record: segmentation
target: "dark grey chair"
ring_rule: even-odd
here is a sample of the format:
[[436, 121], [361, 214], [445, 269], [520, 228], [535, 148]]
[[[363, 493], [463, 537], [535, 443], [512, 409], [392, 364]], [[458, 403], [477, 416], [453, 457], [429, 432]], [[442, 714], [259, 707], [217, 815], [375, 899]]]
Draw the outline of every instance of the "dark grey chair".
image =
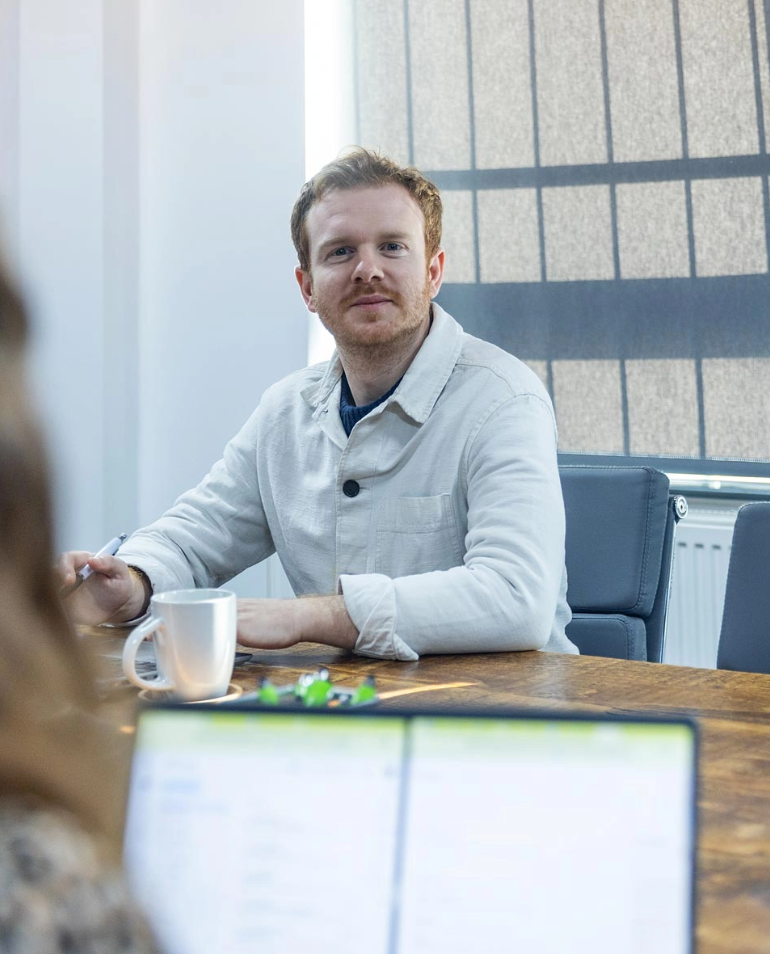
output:
[[650, 467], [561, 466], [560, 471], [566, 514], [566, 562], [568, 578], [567, 598], [574, 615], [565, 632], [583, 654], [660, 662], [663, 656], [676, 522], [688, 512], [684, 497], [670, 494], [668, 476]]
[[716, 668], [752, 672], [770, 673], [770, 501], [745, 504], [738, 512], [733, 534]]

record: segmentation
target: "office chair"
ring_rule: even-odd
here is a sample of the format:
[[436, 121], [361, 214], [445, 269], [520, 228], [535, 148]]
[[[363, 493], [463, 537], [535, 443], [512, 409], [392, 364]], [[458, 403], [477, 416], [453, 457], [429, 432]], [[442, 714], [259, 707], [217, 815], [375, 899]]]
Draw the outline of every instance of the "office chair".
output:
[[744, 505], [738, 512], [733, 534], [716, 668], [752, 672], [770, 673], [770, 502], [757, 502]]
[[638, 466], [563, 466], [559, 467], [566, 513], [566, 561], [568, 580], [567, 599], [574, 615], [565, 632], [583, 654], [661, 662], [663, 655], [676, 523], [688, 512], [684, 497], [670, 494], [668, 476], [652, 468]]

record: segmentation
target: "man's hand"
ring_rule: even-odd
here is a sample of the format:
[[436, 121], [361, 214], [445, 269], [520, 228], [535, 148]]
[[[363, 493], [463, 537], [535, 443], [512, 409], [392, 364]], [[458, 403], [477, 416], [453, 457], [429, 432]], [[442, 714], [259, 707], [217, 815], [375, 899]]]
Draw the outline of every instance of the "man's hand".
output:
[[358, 631], [349, 616], [342, 596], [327, 596], [284, 600], [276, 599], [238, 599], [238, 642], [244, 646], [267, 649], [284, 649], [303, 641], [316, 642], [343, 648], [353, 648], [358, 637]]
[[109, 621], [120, 622], [132, 619], [140, 615], [144, 609], [148, 594], [140, 578], [130, 572], [126, 563], [117, 557], [108, 555], [97, 557], [82, 551], [73, 551], [61, 554], [56, 565], [56, 572], [60, 586], [68, 586], [75, 582], [77, 571], [88, 562], [94, 572], [74, 593], [64, 598], [63, 605], [70, 619], [76, 623], [94, 625]]

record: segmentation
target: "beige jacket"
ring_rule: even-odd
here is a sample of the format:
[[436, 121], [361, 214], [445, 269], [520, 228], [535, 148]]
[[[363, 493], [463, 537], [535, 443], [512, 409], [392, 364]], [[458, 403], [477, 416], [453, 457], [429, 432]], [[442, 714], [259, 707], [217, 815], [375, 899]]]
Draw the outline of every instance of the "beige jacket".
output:
[[419, 654], [539, 649], [577, 653], [563, 631], [571, 616], [567, 603], [564, 557], [564, 511], [557, 465], [555, 421], [550, 399], [536, 375], [513, 356], [468, 334], [435, 303], [432, 329], [396, 391], [345, 435], [339, 416], [341, 366], [337, 357], [289, 376], [266, 391], [260, 405], [200, 485], [182, 496], [160, 520], [135, 534], [120, 551], [121, 558], [145, 570], [156, 592], [179, 587], [219, 586], [245, 568], [277, 552], [296, 595], [343, 593], [349, 614], [359, 630], [356, 652], [379, 657], [416, 660]]

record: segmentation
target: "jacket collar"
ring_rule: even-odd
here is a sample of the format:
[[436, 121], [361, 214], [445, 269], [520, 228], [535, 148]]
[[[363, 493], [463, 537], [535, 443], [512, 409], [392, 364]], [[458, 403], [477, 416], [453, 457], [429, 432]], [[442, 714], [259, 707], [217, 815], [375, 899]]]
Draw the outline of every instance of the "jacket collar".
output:
[[[433, 322], [430, 331], [395, 392], [372, 413], [379, 413], [392, 403], [397, 403], [405, 413], [420, 425], [426, 421], [449, 378], [459, 357], [462, 346], [462, 327], [434, 301], [432, 307]], [[314, 417], [328, 410], [333, 402], [335, 411], [339, 405], [342, 367], [338, 354], [335, 350], [320, 381], [311, 383], [301, 391], [301, 397], [314, 409]]]

